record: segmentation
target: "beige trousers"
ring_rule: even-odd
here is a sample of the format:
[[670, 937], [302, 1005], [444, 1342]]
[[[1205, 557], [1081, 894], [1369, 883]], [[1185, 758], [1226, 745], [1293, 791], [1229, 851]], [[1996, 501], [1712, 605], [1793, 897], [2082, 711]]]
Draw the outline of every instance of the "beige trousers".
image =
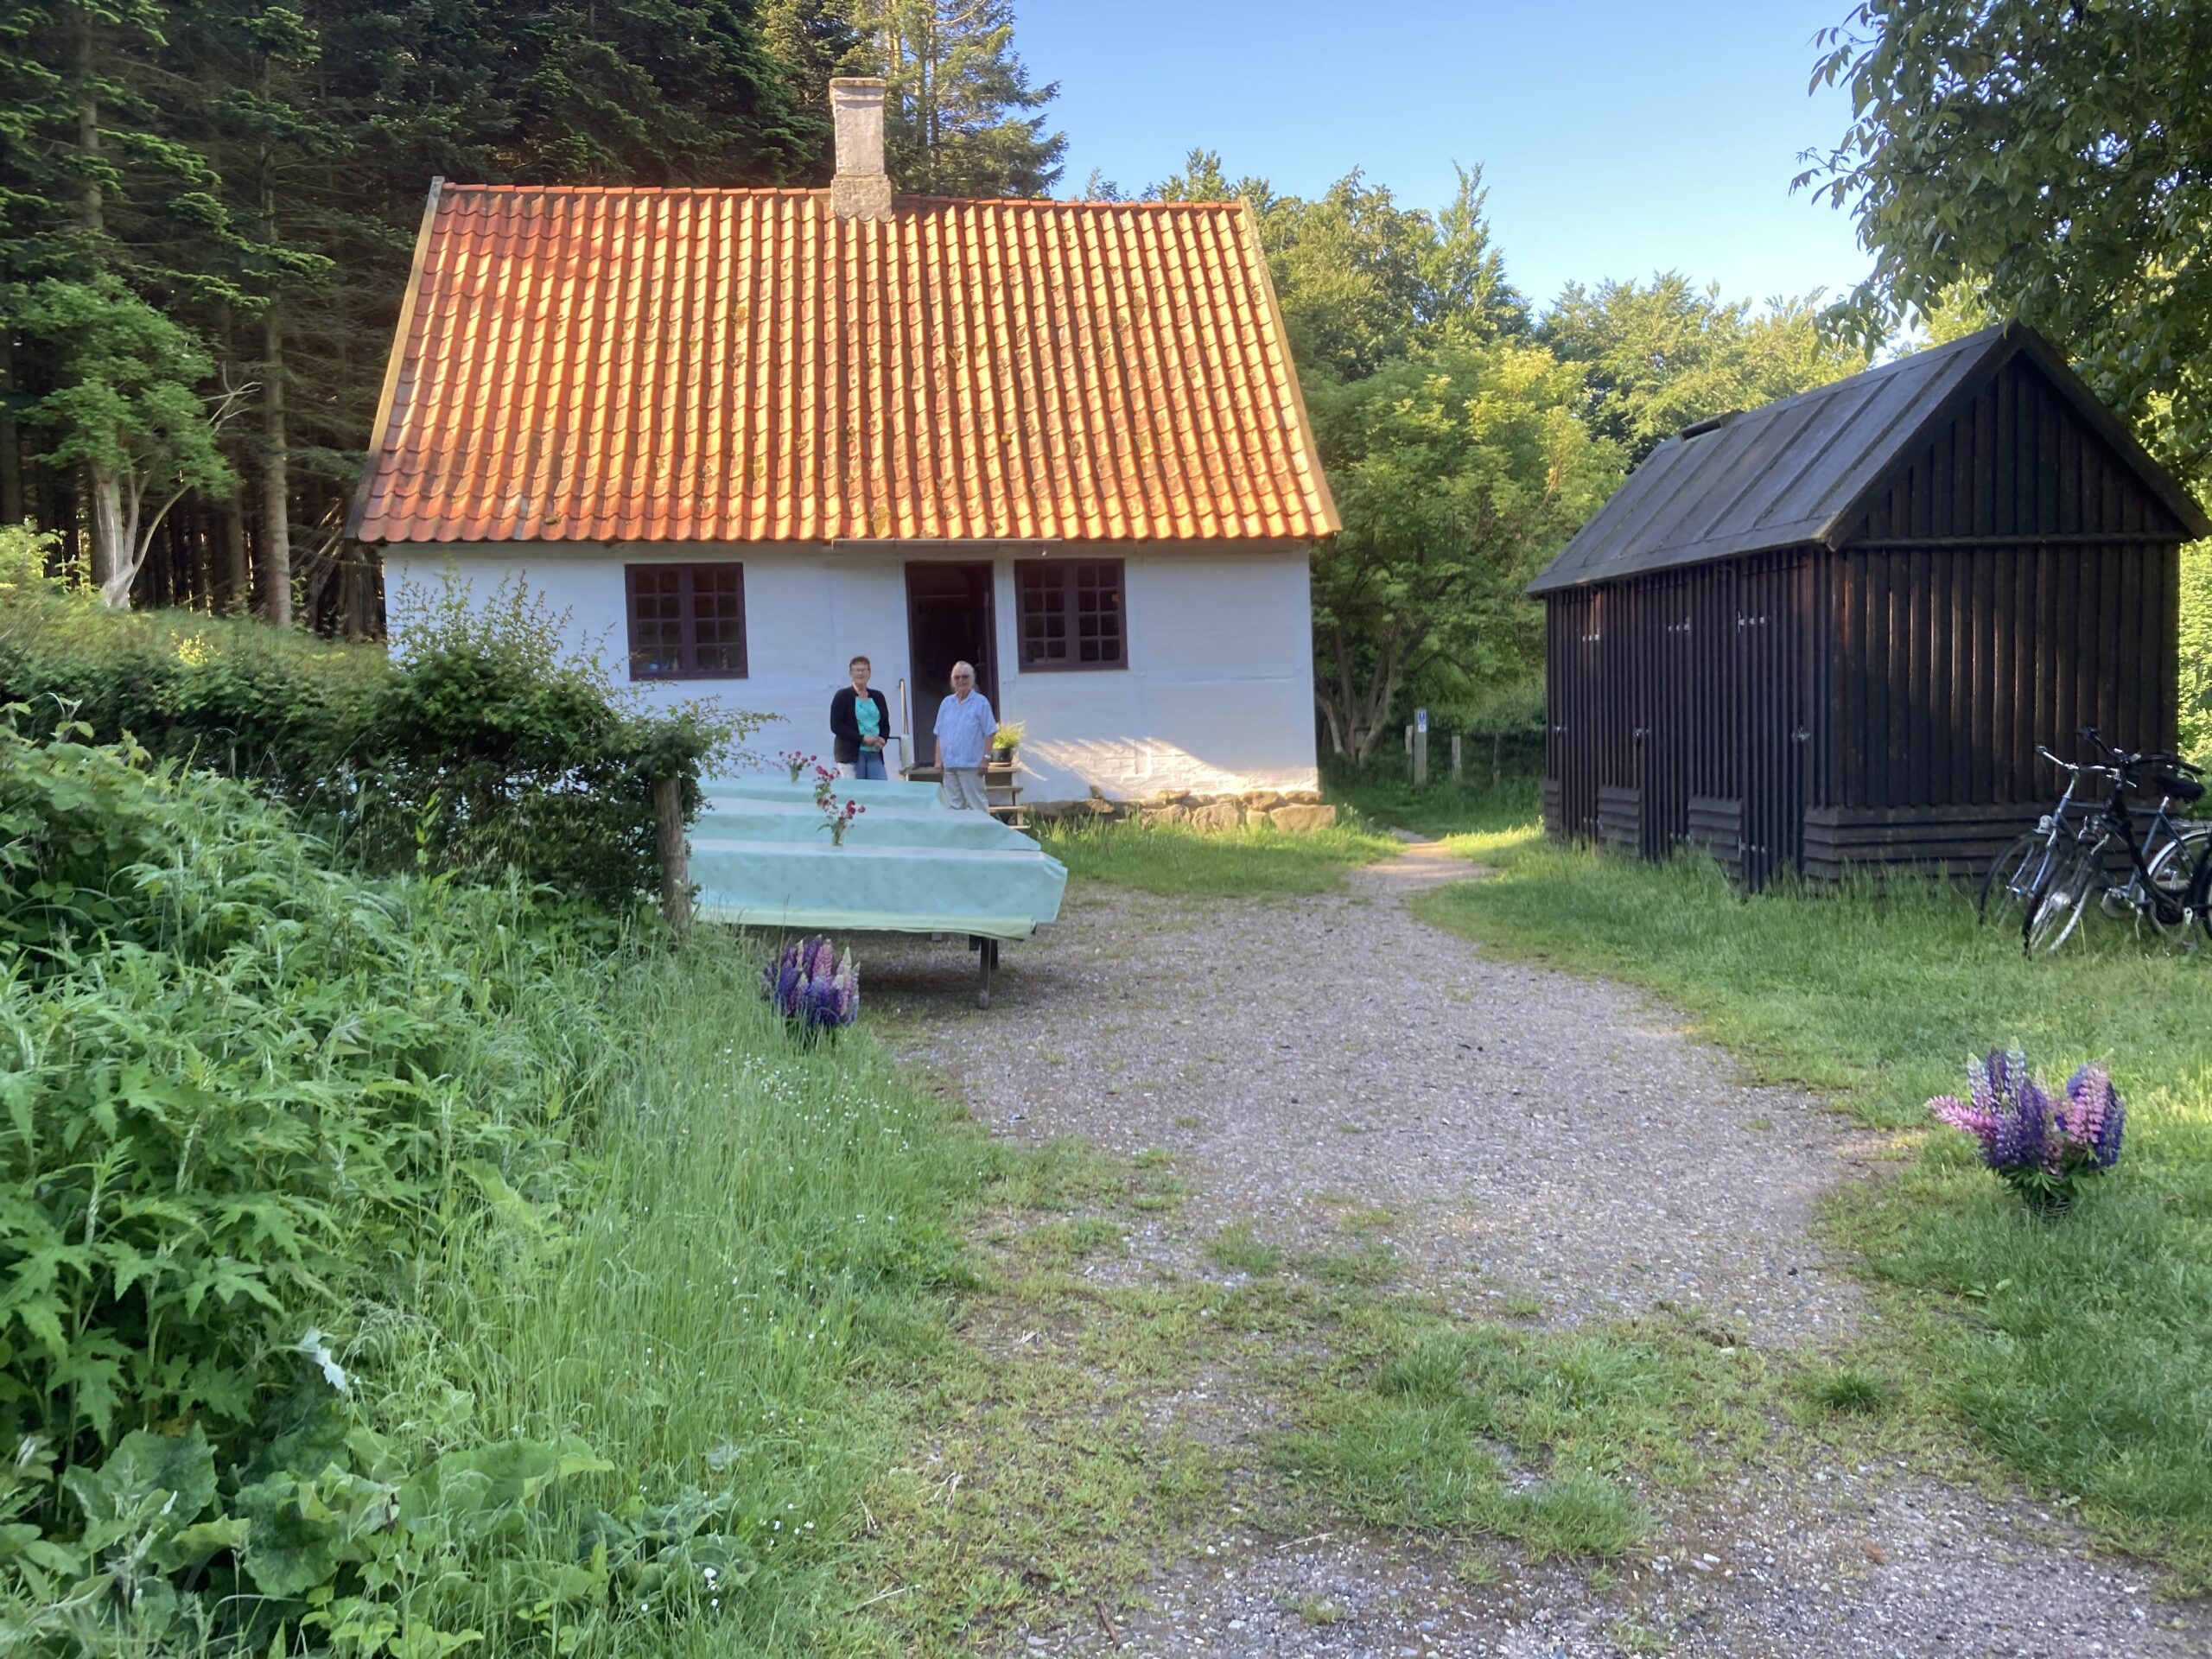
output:
[[957, 810], [988, 810], [988, 804], [982, 771], [978, 769], [947, 769], [944, 771], [940, 784], [940, 800], [945, 806]]

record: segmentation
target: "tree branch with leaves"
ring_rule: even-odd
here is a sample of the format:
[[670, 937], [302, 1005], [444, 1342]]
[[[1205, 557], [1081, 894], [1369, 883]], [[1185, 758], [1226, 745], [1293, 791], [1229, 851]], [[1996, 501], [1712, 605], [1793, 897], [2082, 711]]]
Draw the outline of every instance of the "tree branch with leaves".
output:
[[1577, 412], [1583, 394], [1580, 372], [1533, 345], [1492, 341], [1453, 343], [1416, 357], [1391, 360], [1362, 380], [1314, 388], [1312, 409], [1344, 529], [1316, 550], [1313, 566], [1318, 704], [1337, 754], [1362, 764], [1376, 752], [1402, 685], [1441, 672], [1471, 683], [1487, 675], [1523, 674], [1535, 655], [1536, 614], [1522, 590], [1547, 561], [1619, 481], [1619, 449], [1592, 435]]
[[[57, 385], [29, 406], [27, 423], [55, 435], [42, 457], [52, 465], [82, 467], [92, 505], [89, 577], [110, 608], [128, 609], [130, 589], [167, 512], [189, 490], [226, 493], [237, 482], [219, 444], [222, 427], [238, 412], [253, 387], [234, 385], [210, 400], [200, 391], [213, 373], [213, 364], [191, 334], [136, 296], [118, 277], [103, 275], [86, 283], [47, 279], [29, 289], [18, 320], [25, 335], [48, 347], [64, 369]], [[149, 497], [159, 502], [149, 515]]]

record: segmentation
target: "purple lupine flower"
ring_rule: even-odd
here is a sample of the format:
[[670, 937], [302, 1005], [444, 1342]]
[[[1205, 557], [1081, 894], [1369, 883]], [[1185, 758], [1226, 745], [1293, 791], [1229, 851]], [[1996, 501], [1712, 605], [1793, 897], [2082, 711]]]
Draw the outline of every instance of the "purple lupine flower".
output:
[[1984, 1061], [1968, 1060], [1969, 1099], [1939, 1096], [1927, 1103], [1939, 1121], [1976, 1136], [1985, 1163], [2005, 1178], [2031, 1205], [2044, 1214], [2062, 1213], [2070, 1205], [2078, 1178], [2113, 1168], [2119, 1160], [2126, 1109], [2103, 1066], [2080, 1067], [2058, 1096], [2032, 1076], [2022, 1052], [1992, 1051]]
[[2126, 1107], [2113, 1085], [2108, 1072], [2100, 1065], [2084, 1065], [2069, 1079], [2066, 1088], [2068, 1109], [2059, 1116], [2068, 1140], [2094, 1161], [2101, 1170], [2116, 1166], [2124, 1130]]
[[763, 969], [763, 995], [774, 1004], [779, 1014], [810, 1034], [825, 1027], [834, 1029], [852, 1023], [858, 1007], [858, 979], [848, 950], [841, 960], [831, 940], [820, 935], [787, 944], [778, 961]]
[[1997, 1116], [1997, 1131], [1990, 1148], [1989, 1160], [1995, 1167], [2039, 1166], [2051, 1168], [2062, 1148], [2050, 1121], [2050, 1103], [2048, 1095], [2023, 1068], [2007, 1068], [2003, 1082]]
[[1977, 1103], [1963, 1102], [1956, 1096], [1944, 1096], [1931, 1099], [1928, 1103], [1929, 1109], [1939, 1120], [1974, 1136], [1986, 1154], [1996, 1136], [1997, 1124], [1994, 1114]]

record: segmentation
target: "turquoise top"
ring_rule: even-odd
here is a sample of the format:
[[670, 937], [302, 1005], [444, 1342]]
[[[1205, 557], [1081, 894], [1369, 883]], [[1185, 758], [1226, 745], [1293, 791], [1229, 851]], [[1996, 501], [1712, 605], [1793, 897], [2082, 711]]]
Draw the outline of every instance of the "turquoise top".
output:
[[855, 715], [857, 729], [863, 738], [874, 736], [880, 734], [880, 711], [873, 696], [866, 694], [856, 694], [855, 701]]
[[810, 783], [791, 783], [779, 776], [703, 782], [704, 808], [690, 832], [690, 877], [699, 888], [697, 913], [702, 920], [767, 929], [956, 933], [1019, 941], [1056, 918], [1066, 877], [1065, 868], [1031, 839], [984, 813], [946, 809], [932, 785], [842, 779], [836, 786], [835, 804], [855, 799], [865, 809], [834, 847]]

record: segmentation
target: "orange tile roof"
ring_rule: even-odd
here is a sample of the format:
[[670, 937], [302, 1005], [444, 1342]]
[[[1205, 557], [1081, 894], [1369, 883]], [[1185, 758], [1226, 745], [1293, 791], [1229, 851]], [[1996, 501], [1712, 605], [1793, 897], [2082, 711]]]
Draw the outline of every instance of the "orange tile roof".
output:
[[446, 187], [433, 188], [355, 519], [356, 534], [376, 541], [995, 539], [1067, 540], [1307, 538], [1338, 528], [1249, 211], [1241, 205], [900, 199], [887, 220], [838, 220], [822, 191]]

